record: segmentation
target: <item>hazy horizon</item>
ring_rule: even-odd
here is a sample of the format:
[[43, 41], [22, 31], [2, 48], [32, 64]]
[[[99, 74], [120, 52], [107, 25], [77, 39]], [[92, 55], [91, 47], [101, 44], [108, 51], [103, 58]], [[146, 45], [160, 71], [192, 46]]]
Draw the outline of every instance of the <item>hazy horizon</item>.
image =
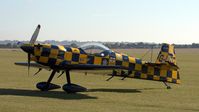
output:
[[0, 29], [0, 40], [30, 40], [33, 32], [39, 23], [41, 26], [41, 30], [37, 40], [39, 41], [50, 40], [56, 40], [60, 41], [65, 40], [89, 41], [118, 42], [142, 42], [167, 43], [184, 44], [199, 43], [199, 35], [198, 31], [199, 23], [199, 13], [198, 0], [150, 0], [102, 0], [62, 0], [58, 1], [50, 0], [9, 0], [5, 1], [1, 0], [0, 9], [1, 16], [0, 21], [1, 26]]

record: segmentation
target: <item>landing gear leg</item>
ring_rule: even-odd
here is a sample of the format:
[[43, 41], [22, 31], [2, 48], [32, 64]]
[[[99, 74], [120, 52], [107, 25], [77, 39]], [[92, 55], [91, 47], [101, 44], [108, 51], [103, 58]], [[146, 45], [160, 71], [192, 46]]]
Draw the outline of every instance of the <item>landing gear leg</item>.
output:
[[56, 72], [57, 71], [53, 70], [47, 82], [46, 87], [47, 89], [49, 86], [49, 85], [53, 78]]
[[87, 91], [87, 89], [81, 86], [74, 84], [71, 83], [70, 74], [69, 70], [66, 70], [66, 76], [67, 84], [63, 85], [62, 89], [68, 93], [72, 93], [81, 92]]
[[170, 87], [166, 82], [163, 81], [164, 85], [168, 88], [166, 89], [171, 89], [171, 85]]
[[67, 83], [70, 84], [71, 84], [71, 82], [69, 70], [66, 70], [66, 75]]
[[56, 89], [60, 88], [60, 86], [55, 84], [50, 83], [52, 80], [54, 76], [57, 71], [55, 70], [53, 70], [47, 82], [41, 82], [36, 85], [36, 87], [42, 91], [46, 91], [54, 89]]

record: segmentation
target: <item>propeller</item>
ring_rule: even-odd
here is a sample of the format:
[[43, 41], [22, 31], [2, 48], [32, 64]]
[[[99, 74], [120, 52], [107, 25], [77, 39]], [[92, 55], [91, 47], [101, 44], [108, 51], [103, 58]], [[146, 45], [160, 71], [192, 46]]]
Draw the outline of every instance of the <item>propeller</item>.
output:
[[34, 44], [38, 36], [41, 26], [39, 24], [33, 34], [29, 43], [32, 44]]
[[29, 52], [28, 55], [28, 75], [29, 77], [30, 65], [30, 60], [31, 56], [30, 58], [31, 54]]
[[[34, 43], [35, 43], [39, 33], [41, 27], [42, 26], [38, 25], [33, 34], [29, 43], [29, 44], [34, 45]], [[32, 54], [28, 53], [28, 77], [29, 75], [30, 67], [31, 55]]]

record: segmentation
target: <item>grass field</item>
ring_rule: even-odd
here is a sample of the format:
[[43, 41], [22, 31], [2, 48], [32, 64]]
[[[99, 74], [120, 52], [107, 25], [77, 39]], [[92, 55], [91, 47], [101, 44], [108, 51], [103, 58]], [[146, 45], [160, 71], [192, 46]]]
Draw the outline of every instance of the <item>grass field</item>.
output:
[[[84, 73], [76, 72], [72, 72], [71, 75], [72, 82], [83, 86], [88, 88], [90, 91], [74, 94], [68, 94], [59, 89], [53, 91], [45, 92], [41, 92], [36, 89], [35, 85], [37, 82], [46, 81], [50, 73], [51, 72], [43, 70], [37, 76], [27, 75], [27, 68], [15, 66], [13, 63], [17, 61], [26, 61], [26, 54], [21, 51], [17, 50], [0, 50], [0, 112], [131, 112], [135, 111], [152, 112], [156, 111], [161, 112], [176, 112], [199, 111], [199, 49], [177, 49], [177, 58], [178, 64], [180, 68], [181, 84], [179, 85], [174, 84], [170, 84], [173, 88], [169, 90], [165, 89], [165, 86], [160, 82], [142, 80], [134, 79], [126, 79], [123, 81], [118, 78], [113, 78], [110, 82], [104, 81], [110, 76], [103, 75], [99, 75], [100, 73], [96, 75], [89, 73], [88, 75], [84, 75]], [[129, 50], [120, 49], [119, 52], [123, 52], [130, 55], [142, 57], [141, 56], [148, 50], [144, 49], [127, 49]], [[63, 75], [62, 77], [53, 79], [53, 83], [61, 85], [65, 84], [65, 76]], [[33, 74], [38, 70], [31, 68], [30, 74]], [[154, 54], [156, 54], [158, 50], [154, 50]], [[155, 55], [153, 57], [155, 60]]]

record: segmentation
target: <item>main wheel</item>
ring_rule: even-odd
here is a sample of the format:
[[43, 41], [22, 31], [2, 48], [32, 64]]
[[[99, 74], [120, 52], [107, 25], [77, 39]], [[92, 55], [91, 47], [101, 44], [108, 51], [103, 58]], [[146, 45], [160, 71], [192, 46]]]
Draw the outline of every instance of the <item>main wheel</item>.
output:
[[47, 82], [41, 82], [37, 83], [36, 87], [42, 91], [46, 91], [56, 89], [61, 88], [61, 86], [54, 84], [51, 83], [47, 84]]
[[63, 85], [62, 89], [68, 93], [73, 93], [80, 92], [84, 92], [88, 90], [86, 88], [79, 85], [73, 84], [66, 84], [64, 85]]

